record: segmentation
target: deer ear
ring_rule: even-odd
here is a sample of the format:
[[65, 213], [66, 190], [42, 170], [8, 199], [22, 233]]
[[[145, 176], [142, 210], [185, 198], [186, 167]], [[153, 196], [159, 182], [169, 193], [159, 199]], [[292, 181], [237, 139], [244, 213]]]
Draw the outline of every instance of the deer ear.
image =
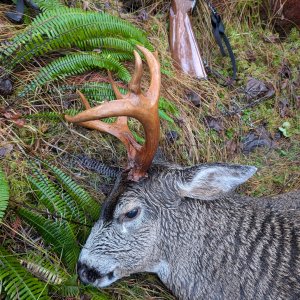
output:
[[253, 176], [257, 169], [256, 167], [250, 166], [220, 164], [206, 164], [184, 169], [182, 170], [183, 180], [179, 185], [179, 189], [181, 196], [194, 198], [202, 200], [212, 200], [217, 199], [223, 195], [230, 192]]

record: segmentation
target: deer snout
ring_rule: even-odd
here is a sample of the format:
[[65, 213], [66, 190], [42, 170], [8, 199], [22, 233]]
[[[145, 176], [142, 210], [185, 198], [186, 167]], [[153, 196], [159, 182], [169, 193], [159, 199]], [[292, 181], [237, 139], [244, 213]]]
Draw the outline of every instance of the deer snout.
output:
[[90, 268], [85, 264], [78, 262], [77, 267], [77, 272], [81, 281], [84, 283], [88, 284], [93, 283], [98, 279], [102, 277], [100, 273], [96, 270], [94, 268]]
[[85, 263], [78, 262], [77, 265], [77, 272], [81, 281], [85, 284], [92, 284], [96, 286], [103, 287], [108, 285], [115, 281], [117, 279], [115, 276], [113, 271], [105, 274], [103, 274], [96, 270], [95, 268], [87, 266]]

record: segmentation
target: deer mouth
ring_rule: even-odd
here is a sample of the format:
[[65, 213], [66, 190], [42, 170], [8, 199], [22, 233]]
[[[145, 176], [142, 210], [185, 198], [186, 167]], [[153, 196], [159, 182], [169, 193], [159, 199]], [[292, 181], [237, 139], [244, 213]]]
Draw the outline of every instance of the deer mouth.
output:
[[96, 287], [102, 288], [108, 286], [120, 278], [116, 277], [114, 271], [109, 272], [105, 274], [102, 273], [93, 268], [89, 268], [86, 264], [78, 263], [77, 267], [77, 271], [80, 279], [84, 284], [90, 284]]
[[101, 288], [106, 287], [110, 285], [114, 282], [120, 278], [118, 278], [116, 277], [114, 272], [113, 271], [106, 274], [102, 275], [96, 279], [92, 284], [96, 287]]

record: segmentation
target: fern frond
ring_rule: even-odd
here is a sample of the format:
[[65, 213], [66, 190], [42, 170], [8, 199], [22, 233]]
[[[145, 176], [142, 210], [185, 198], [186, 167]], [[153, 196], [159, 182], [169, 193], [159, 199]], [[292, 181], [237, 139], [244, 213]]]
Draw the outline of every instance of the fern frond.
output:
[[18, 213], [26, 222], [34, 227], [39, 233], [43, 238], [46, 243], [52, 245], [53, 249], [62, 259], [70, 271], [74, 271], [78, 259], [79, 253], [79, 248], [73, 231], [69, 223], [63, 220], [57, 221], [56, 222], [45, 218], [27, 209], [23, 208], [19, 208]]
[[50, 297], [48, 297], [48, 291], [47, 286], [36, 278], [31, 275], [19, 262], [12, 254], [2, 247], [0, 247], [0, 285], [2, 285], [6, 294], [6, 299], [23, 300], [50, 300]]
[[6, 209], [8, 205], [9, 195], [9, 186], [4, 173], [0, 168], [0, 221], [1, 221], [4, 215]]
[[79, 206], [79, 207], [83, 209], [88, 219], [90, 219], [94, 221], [98, 219], [99, 218], [100, 210], [100, 205], [83, 189], [67, 175], [62, 171], [56, 167], [52, 165], [48, 164], [45, 165], [51, 170], [58, 181], [70, 196], [76, 201]]
[[[113, 90], [110, 84], [109, 83], [99, 82], [88, 82], [81, 85], [68, 85], [60, 86], [58, 89], [63, 92], [66, 91], [71, 91], [75, 92], [76, 90], [80, 90], [87, 98], [88, 100], [92, 100], [98, 102], [100, 102], [104, 100], [113, 100], [115, 99], [115, 95]], [[118, 88], [122, 94], [126, 94], [127, 90], [122, 88]]]
[[89, 286], [88, 285], [85, 289], [85, 293], [91, 297], [90, 299], [93, 300], [110, 300], [111, 298], [106, 294], [93, 287]]
[[[94, 12], [86, 12], [82, 10], [73, 8], [61, 8], [58, 10], [48, 10], [37, 16], [30, 26], [22, 33], [18, 35], [5, 45], [7, 46], [2, 49], [0, 60], [8, 59], [7, 64], [5, 61], [5, 68], [10, 70], [19, 63], [30, 60], [31, 58], [61, 49], [71, 48], [75, 46], [85, 45], [80, 42], [88, 40], [113, 36], [115, 39], [128, 40], [145, 46], [150, 49], [152, 48], [143, 31], [137, 28], [128, 22], [117, 17], [112, 16], [103, 12], [102, 13]], [[107, 39], [108, 47], [111, 48], [111, 44]], [[114, 45], [118, 45], [115, 40]], [[119, 47], [122, 46], [119, 41]], [[102, 47], [105, 48], [105, 42]], [[121, 50], [126, 51], [126, 48]]]
[[29, 176], [28, 179], [31, 184], [34, 191], [37, 196], [39, 201], [43, 203], [48, 210], [53, 213], [57, 213], [61, 216], [71, 221], [80, 222], [84, 224], [86, 223], [85, 213], [79, 206], [77, 202], [72, 199], [62, 188], [62, 187], [56, 184], [49, 180], [47, 176], [41, 172], [37, 167], [33, 171], [36, 178]]
[[52, 285], [59, 285], [68, 280], [70, 275], [66, 273], [62, 267], [57, 264], [53, 264], [50, 260], [46, 259], [44, 256], [40, 255], [36, 252], [27, 253], [19, 262], [31, 273], [36, 277]]
[[44, 204], [45, 207], [52, 213], [54, 213], [71, 221], [80, 222], [84, 224], [86, 223], [86, 219], [83, 212], [81, 211], [76, 202], [74, 202], [72, 198], [67, 194], [62, 191], [61, 188], [51, 183], [49, 180], [45, 183], [36, 179], [32, 177], [28, 177], [29, 182], [30, 182], [35, 194], [36, 194], [39, 201]]
[[24, 118], [29, 119], [37, 119], [42, 120], [55, 122], [59, 122], [64, 120], [64, 115], [68, 115], [73, 116], [79, 113], [80, 111], [76, 109], [69, 109], [63, 112], [65, 113], [62, 114], [55, 111], [48, 111], [40, 112], [28, 115], [24, 115]]
[[167, 113], [169, 113], [175, 116], [179, 116], [179, 110], [174, 103], [167, 99], [163, 97], [160, 97], [159, 102], [159, 108]]
[[62, 8], [67, 8], [66, 6], [62, 4], [59, 0], [34, 0], [34, 3], [38, 6], [40, 10], [44, 11], [49, 10], [58, 10]]
[[78, 283], [78, 279], [77, 275], [74, 275], [69, 278], [69, 279], [65, 281], [63, 285], [57, 286], [53, 286], [52, 288], [55, 293], [67, 298], [68, 297], [78, 297], [80, 294], [80, 287]]
[[132, 42], [118, 38], [109, 37], [105, 37], [103, 38], [94, 38], [77, 42], [76, 46], [78, 46], [81, 50], [90, 51], [100, 48], [101, 49], [110, 49], [122, 51], [130, 53], [132, 53], [135, 48], [135, 45], [138, 43], [135, 41]]
[[56, 79], [62, 79], [68, 76], [79, 74], [92, 69], [100, 69], [104, 68], [111, 71], [115, 71], [119, 76], [122, 80], [129, 81], [130, 79], [130, 75], [126, 68], [117, 60], [114, 58], [120, 55], [116, 53], [106, 54], [99, 54], [92, 52], [88, 53], [76, 53], [70, 54], [66, 56], [53, 61], [45, 67], [43, 67], [37, 76], [33, 79], [31, 83], [26, 86], [25, 87], [22, 92], [19, 93], [19, 96], [25, 96], [29, 92], [35, 90], [36, 87], [41, 86], [52, 81]]

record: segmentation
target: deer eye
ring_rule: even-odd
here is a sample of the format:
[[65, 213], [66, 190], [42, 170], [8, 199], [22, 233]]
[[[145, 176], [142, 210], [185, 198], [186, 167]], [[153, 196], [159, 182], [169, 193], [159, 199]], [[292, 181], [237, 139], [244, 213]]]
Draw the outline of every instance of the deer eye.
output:
[[126, 221], [128, 221], [132, 220], [138, 216], [140, 211], [140, 208], [134, 208], [136, 209], [132, 209], [132, 210], [127, 212], [126, 214], [125, 212], [124, 219], [122, 220]]

